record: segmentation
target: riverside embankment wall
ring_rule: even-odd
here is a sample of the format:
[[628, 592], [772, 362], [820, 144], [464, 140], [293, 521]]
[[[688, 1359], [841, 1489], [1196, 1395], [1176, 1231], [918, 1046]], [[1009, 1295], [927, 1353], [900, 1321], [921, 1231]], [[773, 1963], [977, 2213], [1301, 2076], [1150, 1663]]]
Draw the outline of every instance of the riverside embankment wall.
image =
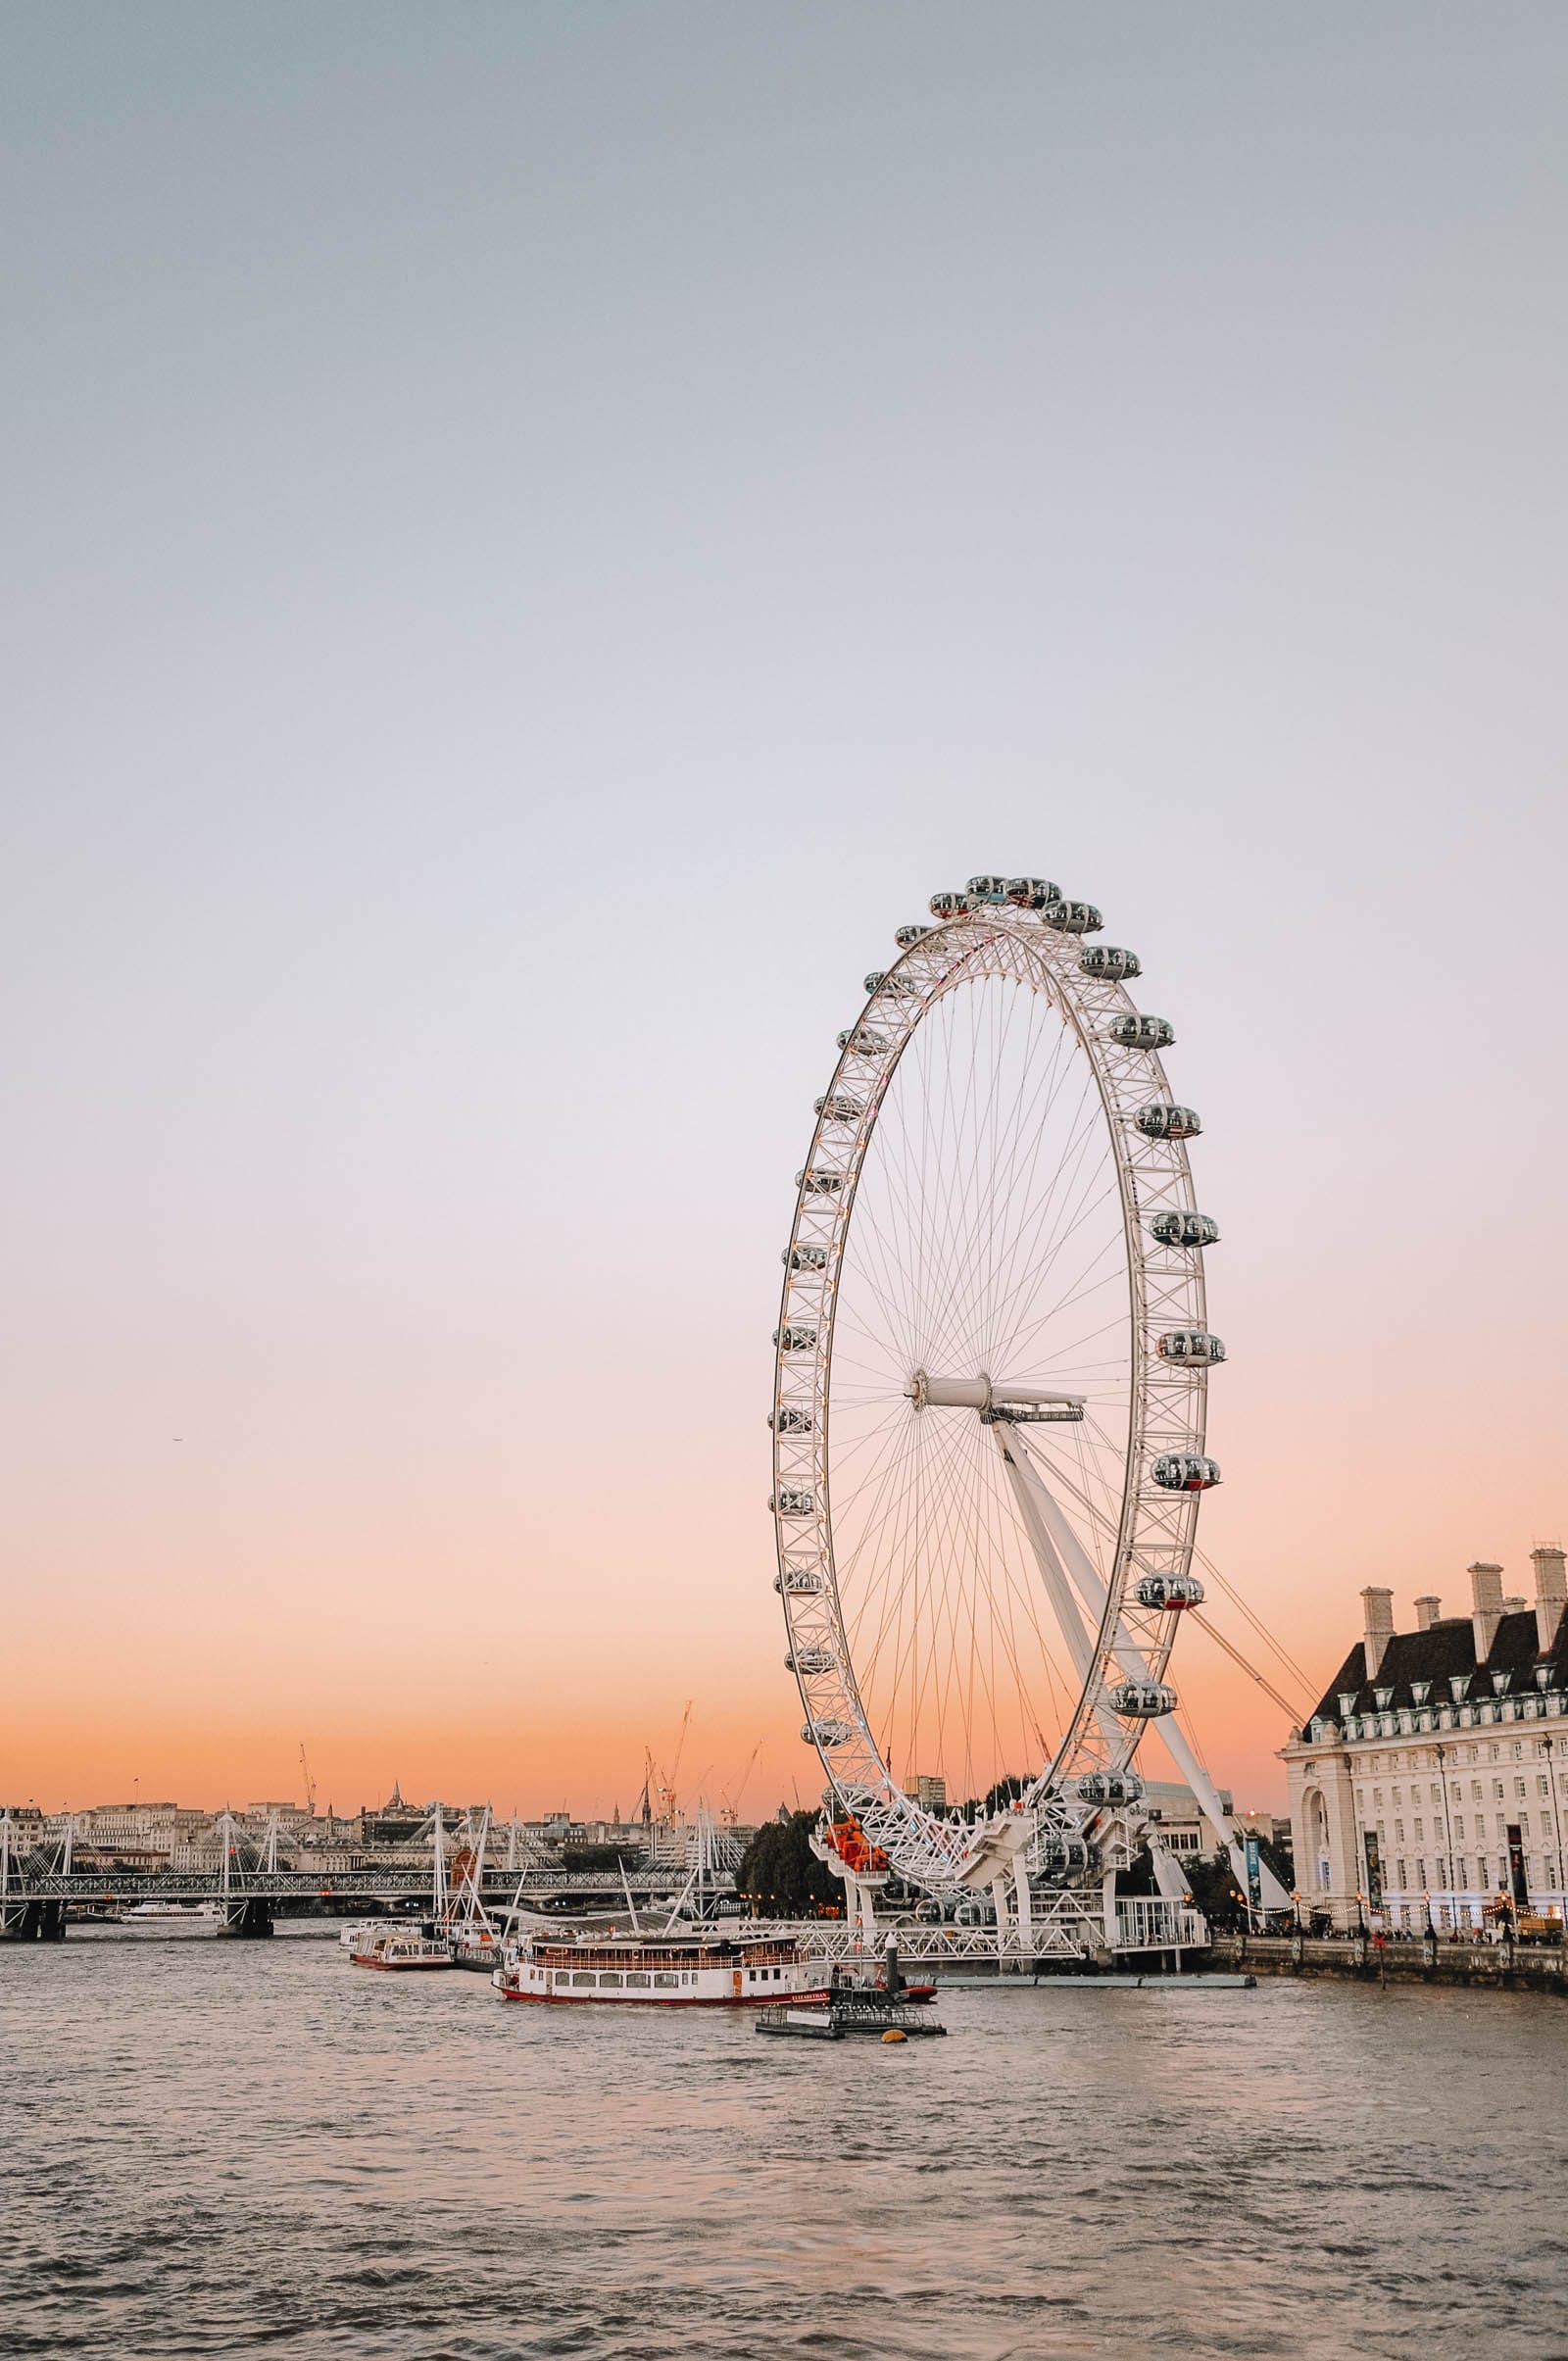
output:
[[1240, 1968], [1256, 1975], [1338, 1977], [1355, 1981], [1460, 1985], [1475, 1989], [1550, 1991], [1568, 1995], [1568, 1951], [1559, 1943], [1451, 1942], [1439, 1938], [1388, 1941], [1380, 1950], [1370, 1935], [1333, 1938], [1232, 1936], [1215, 1936], [1209, 1960], [1215, 1967]]

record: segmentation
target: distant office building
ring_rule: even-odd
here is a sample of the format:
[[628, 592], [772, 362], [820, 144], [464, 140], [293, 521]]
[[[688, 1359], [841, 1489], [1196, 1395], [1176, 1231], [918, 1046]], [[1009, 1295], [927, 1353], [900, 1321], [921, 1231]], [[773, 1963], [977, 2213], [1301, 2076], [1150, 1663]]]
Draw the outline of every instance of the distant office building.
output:
[[915, 1774], [906, 1779], [904, 1792], [925, 1809], [935, 1811], [945, 1811], [947, 1804], [947, 1793], [945, 1777], [925, 1774]]
[[1435, 1595], [1415, 1599], [1416, 1629], [1396, 1633], [1390, 1589], [1363, 1590], [1364, 1629], [1305, 1725], [1281, 1751], [1288, 1772], [1297, 1879], [1303, 1908], [1327, 1913], [1342, 1928], [1375, 1912], [1404, 1932], [1480, 1926], [1485, 1905], [1503, 1897], [1514, 1910], [1545, 1916], [1563, 1913], [1568, 1804], [1568, 1581], [1561, 1548], [1533, 1551], [1535, 1602], [1503, 1595], [1502, 1567], [1485, 1560], [1470, 1567], [1470, 1611], [1446, 1617]]
[[[1171, 1851], [1185, 1859], [1215, 1851], [1220, 1840], [1204, 1821], [1194, 1794], [1184, 1782], [1150, 1780], [1145, 1783], [1144, 1803], [1151, 1818], [1157, 1823], [1161, 1839]], [[1218, 1790], [1218, 1799], [1228, 1817], [1234, 1808], [1230, 1791]]]

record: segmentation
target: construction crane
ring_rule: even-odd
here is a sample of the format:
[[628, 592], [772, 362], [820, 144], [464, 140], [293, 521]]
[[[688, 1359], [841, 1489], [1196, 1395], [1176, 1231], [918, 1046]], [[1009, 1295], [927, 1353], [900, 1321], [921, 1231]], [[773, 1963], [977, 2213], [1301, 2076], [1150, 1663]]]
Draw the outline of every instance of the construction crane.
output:
[[733, 1788], [721, 1790], [722, 1800], [720, 1818], [723, 1825], [733, 1828], [738, 1822], [739, 1806], [750, 1779], [760, 1757], [763, 1742], [760, 1738]]
[[316, 1787], [311, 1772], [307, 1756], [305, 1745], [302, 1739], [299, 1753], [305, 1784], [307, 1809], [314, 1820], [316, 1810]]
[[662, 1782], [661, 1797], [662, 1816], [667, 1823], [673, 1824], [676, 1817], [677, 1794], [677, 1781], [693, 1709], [693, 1700], [688, 1699], [684, 1708], [677, 1744], [668, 1773]]
[[646, 1820], [651, 1793], [657, 1798], [657, 1811], [652, 1815], [662, 1825], [672, 1825], [676, 1819], [677, 1780], [693, 1709], [693, 1700], [686, 1700], [674, 1755], [667, 1773], [657, 1766], [651, 1747], [645, 1744], [646, 1772], [643, 1803]]

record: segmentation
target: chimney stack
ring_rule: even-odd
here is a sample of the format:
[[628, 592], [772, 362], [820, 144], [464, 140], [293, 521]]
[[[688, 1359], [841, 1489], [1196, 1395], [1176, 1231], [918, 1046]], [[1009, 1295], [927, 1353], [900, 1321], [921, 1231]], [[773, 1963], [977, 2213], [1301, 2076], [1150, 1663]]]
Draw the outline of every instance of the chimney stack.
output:
[[1565, 1555], [1562, 1547], [1544, 1546], [1532, 1551], [1532, 1562], [1535, 1570], [1536, 1609], [1539, 1651], [1548, 1653], [1555, 1644], [1568, 1595], [1568, 1571], [1565, 1567]]
[[1393, 1596], [1391, 1589], [1370, 1587], [1361, 1592], [1364, 1611], [1364, 1641], [1367, 1681], [1376, 1680], [1387, 1647], [1394, 1636]]
[[1419, 1632], [1428, 1631], [1441, 1619], [1441, 1601], [1439, 1597], [1431, 1595], [1415, 1599], [1416, 1627]]
[[1476, 1561], [1468, 1570], [1471, 1578], [1473, 1610], [1472, 1616], [1476, 1664], [1479, 1668], [1489, 1656], [1503, 1611], [1502, 1567], [1490, 1561]]

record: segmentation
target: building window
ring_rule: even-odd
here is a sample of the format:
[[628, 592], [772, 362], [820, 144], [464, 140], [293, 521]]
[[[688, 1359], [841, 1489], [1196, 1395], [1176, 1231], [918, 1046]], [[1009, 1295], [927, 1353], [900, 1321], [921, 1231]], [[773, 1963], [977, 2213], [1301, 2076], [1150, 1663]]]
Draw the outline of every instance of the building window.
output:
[[1406, 1862], [1400, 1858], [1396, 1863], [1396, 1870], [1398, 1885], [1401, 1891], [1407, 1888]]

